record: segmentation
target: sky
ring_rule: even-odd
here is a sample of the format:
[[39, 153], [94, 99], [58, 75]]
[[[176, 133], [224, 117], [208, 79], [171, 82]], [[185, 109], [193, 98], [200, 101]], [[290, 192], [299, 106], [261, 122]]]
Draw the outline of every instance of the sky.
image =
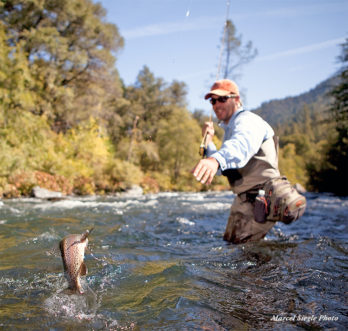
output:
[[116, 54], [117, 59], [116, 66], [124, 83], [129, 85], [134, 83], [139, 72], [146, 65], [157, 78], [163, 78], [168, 85], [175, 80], [185, 82], [187, 89], [188, 110], [192, 111], [199, 109], [209, 113], [212, 106], [204, 98], [217, 76], [221, 43], [226, 17], [233, 22], [244, 44], [250, 40], [259, 53], [256, 58], [241, 68], [241, 75], [230, 77], [237, 82], [242, 93], [244, 107], [251, 110], [270, 100], [294, 96], [308, 91], [335, 73], [342, 66], [337, 58], [341, 53], [341, 45], [348, 36], [348, 0], [183, 0], [103, 0], [99, 1], [107, 11], [107, 21], [115, 24], [125, 41], [124, 48]]

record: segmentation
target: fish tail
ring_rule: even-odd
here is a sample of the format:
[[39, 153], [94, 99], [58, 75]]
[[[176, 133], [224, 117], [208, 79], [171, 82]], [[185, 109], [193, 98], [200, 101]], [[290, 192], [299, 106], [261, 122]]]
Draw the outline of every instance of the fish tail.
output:
[[65, 261], [65, 253], [63, 240], [62, 240], [59, 245], [62, 259], [63, 263], [64, 272], [65, 271], [67, 271], [67, 267]]
[[83, 294], [84, 292], [84, 291], [80, 282], [80, 280], [81, 279], [77, 278], [75, 283], [75, 287], [76, 291], [80, 294]]

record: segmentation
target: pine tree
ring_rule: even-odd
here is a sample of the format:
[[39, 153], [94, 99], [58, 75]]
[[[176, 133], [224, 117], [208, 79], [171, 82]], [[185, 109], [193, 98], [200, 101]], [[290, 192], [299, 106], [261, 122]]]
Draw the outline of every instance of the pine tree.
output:
[[335, 193], [335, 194], [344, 196], [348, 195], [348, 107], [348, 37], [343, 45], [342, 43], [342, 53], [340, 59], [343, 65], [339, 75], [340, 79], [338, 84], [332, 90], [330, 94], [334, 100], [329, 109], [331, 115], [331, 119], [335, 128], [334, 134], [331, 138], [324, 151], [324, 156], [320, 164], [309, 164], [308, 169], [310, 175], [312, 187], [320, 191], [326, 191]]
[[340, 76], [341, 80], [339, 84], [332, 90], [331, 94], [334, 98], [334, 101], [330, 108], [335, 125], [337, 136], [336, 140], [329, 150], [327, 155], [328, 159], [332, 165], [335, 172], [334, 178], [336, 179], [332, 191], [339, 195], [348, 195], [348, 37], [343, 45], [342, 43], [342, 52], [340, 59], [343, 64]]
[[[238, 70], [245, 64], [251, 61], [257, 54], [257, 50], [253, 48], [253, 45], [251, 41], [249, 41], [243, 46], [242, 35], [237, 35], [237, 31], [235, 26], [231, 20], [227, 20], [225, 24], [224, 33], [224, 37], [222, 41], [223, 53], [223, 59], [221, 65], [221, 69], [219, 65], [219, 69], [222, 73], [223, 78], [231, 78], [235, 80], [238, 75]], [[219, 71], [218, 75], [218, 77], [220, 73]]]

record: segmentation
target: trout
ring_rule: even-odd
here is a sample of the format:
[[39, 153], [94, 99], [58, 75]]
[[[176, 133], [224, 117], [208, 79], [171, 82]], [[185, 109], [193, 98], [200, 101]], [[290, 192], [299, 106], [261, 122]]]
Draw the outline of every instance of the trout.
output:
[[93, 228], [89, 229], [91, 230], [86, 230], [82, 235], [78, 234], [72, 234], [65, 237], [60, 241], [60, 249], [63, 262], [64, 269], [65, 275], [68, 281], [69, 289], [73, 291], [78, 291], [78, 293], [82, 294], [84, 293], [80, 282], [80, 276], [87, 275], [87, 268], [84, 262], [84, 256], [88, 243], [88, 237]]

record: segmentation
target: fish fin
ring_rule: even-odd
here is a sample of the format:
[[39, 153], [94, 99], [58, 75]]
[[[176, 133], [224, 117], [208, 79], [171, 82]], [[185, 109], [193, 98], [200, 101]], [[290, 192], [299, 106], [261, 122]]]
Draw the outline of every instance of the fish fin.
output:
[[61, 256], [64, 257], [64, 253], [63, 240], [61, 240], [59, 244], [60, 252], [61, 252]]
[[85, 275], [86, 275], [88, 271], [87, 267], [83, 261], [80, 268], [80, 275], [84, 276]]
[[59, 249], [60, 247], [61, 256], [62, 258], [64, 271], [68, 270], [67, 269], [65, 261], [64, 246], [63, 239], [61, 242], [60, 240]]

